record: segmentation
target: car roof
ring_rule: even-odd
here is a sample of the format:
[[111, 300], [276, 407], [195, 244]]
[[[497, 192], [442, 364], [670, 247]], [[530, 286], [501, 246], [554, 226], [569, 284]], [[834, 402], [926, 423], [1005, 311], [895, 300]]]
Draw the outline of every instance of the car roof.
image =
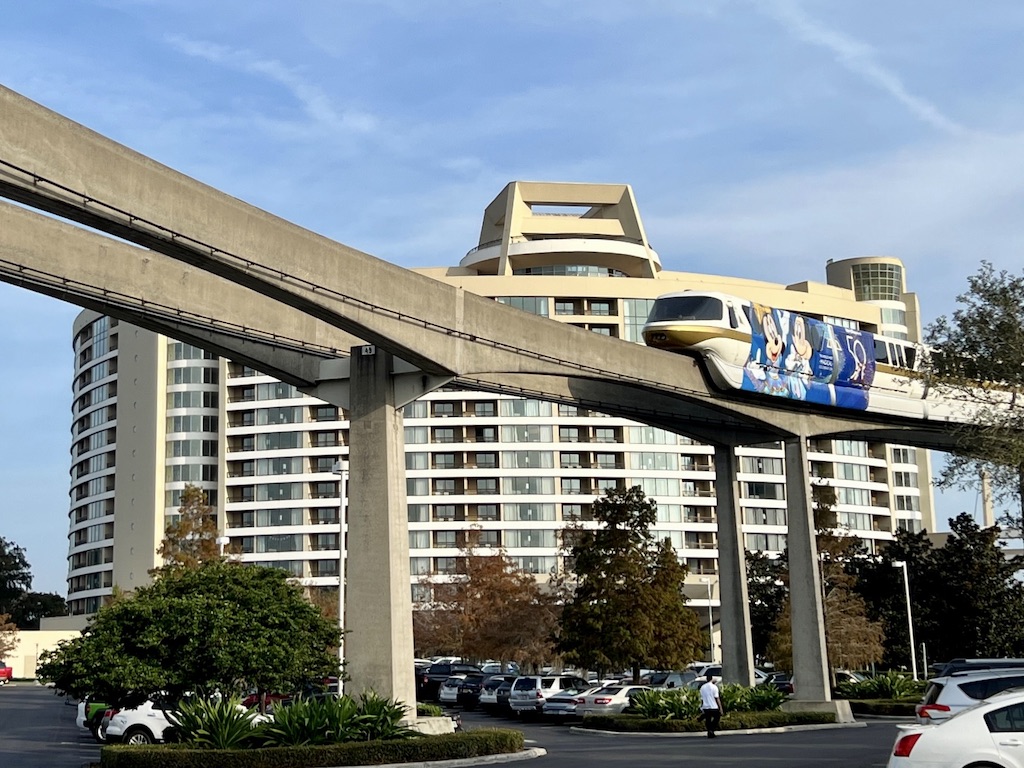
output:
[[931, 678], [928, 682], [937, 682], [943, 684], [955, 683], [961, 680], [972, 680], [979, 679], [996, 678], [1020, 675], [1024, 675], [1024, 666], [1019, 667], [1007, 667], [987, 669], [976, 669], [959, 671], [948, 675]]

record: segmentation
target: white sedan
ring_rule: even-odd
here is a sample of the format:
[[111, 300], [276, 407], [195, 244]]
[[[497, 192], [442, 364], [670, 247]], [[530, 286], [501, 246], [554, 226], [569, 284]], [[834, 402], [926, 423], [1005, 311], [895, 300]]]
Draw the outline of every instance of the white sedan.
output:
[[633, 696], [642, 691], [651, 690], [650, 686], [638, 685], [623, 685], [619, 684], [604, 687], [579, 697], [576, 709], [578, 715], [585, 716], [590, 714], [599, 715], [620, 714], [631, 705]]
[[969, 766], [986, 766], [990, 768], [1024, 768], [1024, 691], [1019, 689], [995, 695], [935, 725], [901, 727], [887, 768], [965, 768]]
[[459, 688], [463, 680], [467, 676], [464, 674], [458, 674], [449, 677], [439, 686], [438, 698], [441, 703], [454, 704], [457, 702]]

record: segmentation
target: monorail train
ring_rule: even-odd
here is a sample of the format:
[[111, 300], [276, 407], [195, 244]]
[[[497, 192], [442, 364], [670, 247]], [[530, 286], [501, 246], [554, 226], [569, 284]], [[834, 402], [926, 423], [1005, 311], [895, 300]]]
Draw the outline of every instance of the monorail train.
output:
[[829, 323], [786, 310], [776, 309], [723, 293], [686, 291], [658, 296], [641, 334], [648, 346], [700, 357], [716, 387], [787, 398], [820, 405], [914, 417], [949, 419], [949, 410], [930, 395], [923, 378], [914, 376], [923, 349], [909, 341], [882, 336]]

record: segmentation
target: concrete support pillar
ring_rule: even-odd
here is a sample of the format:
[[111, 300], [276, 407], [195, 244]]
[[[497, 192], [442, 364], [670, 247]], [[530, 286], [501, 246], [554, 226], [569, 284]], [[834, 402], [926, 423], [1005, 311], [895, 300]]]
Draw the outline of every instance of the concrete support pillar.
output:
[[806, 439], [802, 436], [788, 439], [785, 443], [786, 481], [788, 504], [788, 538], [793, 664], [795, 699], [822, 702], [831, 701], [819, 567], [816, 544]]
[[350, 418], [350, 503], [348, 511], [347, 605], [345, 610], [347, 671], [351, 678], [345, 690], [355, 696], [366, 689], [398, 700], [413, 708], [410, 715], [415, 718], [415, 690], [404, 451], [403, 417], [396, 404], [391, 354], [370, 345], [352, 348]]
[[742, 524], [738, 503], [737, 463], [733, 447], [715, 445], [715, 486], [717, 502], [719, 589], [723, 680], [753, 686], [754, 668]]

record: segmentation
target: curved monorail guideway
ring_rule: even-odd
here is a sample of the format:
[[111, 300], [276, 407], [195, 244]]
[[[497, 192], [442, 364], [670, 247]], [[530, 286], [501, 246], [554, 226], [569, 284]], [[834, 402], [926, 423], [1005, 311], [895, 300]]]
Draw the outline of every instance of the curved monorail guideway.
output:
[[[949, 449], [954, 441], [934, 399], [924, 395], [918, 412], [898, 406], [913, 397], [885, 392], [882, 383], [900, 376], [886, 369], [870, 336], [840, 331], [819, 321], [741, 302], [711, 324], [719, 335], [694, 342], [695, 328], [661, 329], [667, 349], [684, 336], [700, 362], [532, 315], [389, 263], [311, 232], [183, 175], [0, 86], [0, 195], [21, 205], [0, 204], [0, 280], [76, 303], [249, 364], [350, 411], [348, 601], [363, 608], [346, 616], [346, 649], [353, 690], [367, 688], [413, 702], [411, 607], [401, 405], [451, 381], [471, 388], [573, 403], [670, 429], [716, 445], [724, 666], [732, 680], [751, 682], [753, 675], [734, 446], [785, 441], [793, 586], [794, 663], [803, 698], [830, 702], [805, 441], [812, 436], [865, 435], [928, 448]], [[779, 338], [788, 344], [791, 364], [769, 363], [781, 355]]]

